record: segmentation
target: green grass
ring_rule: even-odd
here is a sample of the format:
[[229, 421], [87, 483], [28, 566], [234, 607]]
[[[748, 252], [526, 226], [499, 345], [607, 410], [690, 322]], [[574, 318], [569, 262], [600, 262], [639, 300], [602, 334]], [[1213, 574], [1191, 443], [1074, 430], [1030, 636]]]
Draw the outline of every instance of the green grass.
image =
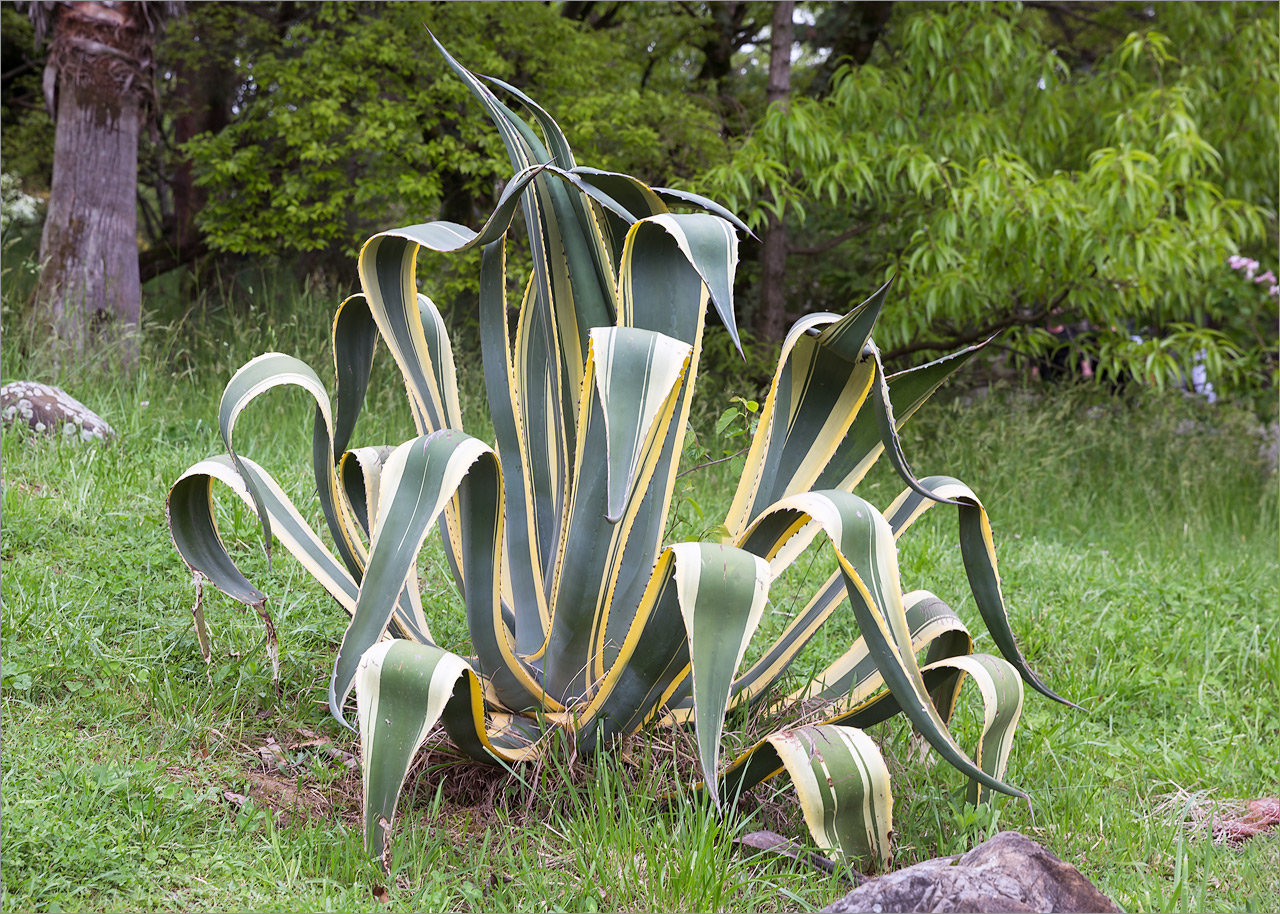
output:
[[[847, 888], [786, 859], [742, 855], [731, 839], [763, 826], [807, 840], [785, 784], [757, 790], [723, 821], [689, 798], [660, 802], [675, 780], [672, 747], [660, 734], [631, 741], [621, 758], [575, 759], [567, 751], [512, 777], [458, 764], [436, 746], [408, 782], [389, 878], [362, 854], [358, 821], [359, 779], [343, 760], [357, 745], [330, 720], [323, 701], [345, 614], [283, 554], [267, 571], [251, 514], [228, 504], [221, 521], [245, 570], [270, 593], [284, 660], [279, 694], [273, 687], [260, 622], [216, 593], [206, 598], [215, 658], [206, 669], [191, 629], [191, 580], [169, 542], [163, 508], [168, 485], [191, 463], [222, 448], [213, 424], [220, 390], [238, 365], [267, 348], [293, 352], [328, 372], [327, 320], [337, 299], [322, 289], [299, 292], [257, 285], [180, 314], [156, 316], [139, 374], [118, 382], [89, 371], [52, 373], [24, 348], [7, 309], [3, 377], [54, 381], [99, 411], [121, 434], [111, 446], [73, 446], [6, 429], [1, 438], [3, 543], [1, 548], [3, 910], [626, 910], [809, 909], [827, 904]], [[910, 728], [892, 722], [875, 729], [894, 775], [897, 865], [967, 849], [998, 829], [1018, 828], [1075, 864], [1127, 910], [1274, 910], [1279, 904], [1275, 834], [1233, 850], [1180, 825], [1187, 803], [1276, 795], [1280, 684], [1277, 680], [1277, 479], [1261, 462], [1248, 415], [1175, 396], [1101, 400], [1079, 391], [1007, 392], [973, 403], [934, 403], [907, 427], [906, 449], [918, 473], [954, 473], [974, 487], [991, 513], [1011, 615], [1028, 656], [1050, 685], [1087, 708], [1074, 713], [1029, 692], [1008, 775], [1033, 801], [966, 810], [963, 780], [946, 765], [912, 762]], [[241, 441], [314, 513], [307, 482], [310, 408], [301, 395], [272, 394], [245, 416]], [[928, 513], [900, 542], [904, 585], [936, 591], [980, 630], [957, 549], [954, 514]], [[356, 443], [398, 442], [412, 433], [402, 387], [383, 350]], [[675, 525], [681, 536], [707, 529], [727, 506], [731, 464], [692, 473]], [[436, 548], [423, 556], [433, 630], [457, 646], [466, 638], [457, 599], [447, 589]], [[792, 594], [823, 579], [831, 558], [821, 554], [776, 589], [766, 625], [784, 625]], [[797, 670], [823, 665], [854, 638], [852, 623], [834, 618]], [[468, 373], [463, 384], [468, 430], [486, 436], [478, 377]], [[900, 490], [889, 470], [878, 466], [858, 492], [883, 506]], [[710, 427], [729, 395], [709, 382], [701, 437], [719, 454]], [[966, 693], [958, 726], [962, 741], [975, 737], [973, 697]], [[249, 302], [277, 301], [270, 314]]]

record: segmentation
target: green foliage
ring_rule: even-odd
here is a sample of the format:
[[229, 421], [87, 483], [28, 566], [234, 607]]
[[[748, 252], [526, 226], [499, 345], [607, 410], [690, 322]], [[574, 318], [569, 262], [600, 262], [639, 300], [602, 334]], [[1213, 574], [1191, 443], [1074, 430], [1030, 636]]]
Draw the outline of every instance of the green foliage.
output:
[[[1276, 242], [1278, 52], [1276, 7], [1250, 4], [1117, 5], [1089, 10], [1097, 25], [1078, 34], [1061, 30], [1046, 11], [1002, 4], [898, 5], [889, 32], [867, 65], [843, 67], [825, 98], [796, 97], [787, 111], [771, 110], [725, 165], [712, 169], [703, 182], [761, 226], [769, 214], [785, 213], [794, 232], [819, 239], [854, 228], [847, 239], [803, 277], [834, 299], [859, 293], [866, 275], [899, 275], [901, 296], [885, 312], [879, 335], [890, 357], [904, 357], [982, 339], [999, 329], [1014, 328], [1004, 341], [1020, 353], [1045, 354], [1058, 344], [1042, 330], [1051, 323], [1090, 326], [1095, 335], [1080, 342], [1111, 371], [1146, 375], [1148, 352], [1117, 345], [1131, 334], [1161, 337], [1160, 349], [1186, 368], [1201, 348], [1209, 352], [1215, 381], [1248, 375], [1250, 384], [1266, 383], [1269, 371], [1249, 374], [1251, 365], [1275, 362], [1274, 333], [1261, 340], [1238, 326], [1274, 327], [1274, 308], [1249, 296], [1233, 296], [1235, 320], [1205, 303], [1224, 292], [1225, 261], [1239, 250]], [[1190, 323], [1217, 333], [1188, 333], [1177, 325]]]
[[[509, 172], [494, 136], [476, 127], [467, 98], [418, 47], [425, 23], [469, 60], [551, 105], [592, 162], [660, 184], [690, 183], [731, 202], [755, 224], [781, 209], [790, 241], [787, 271], [792, 314], [843, 310], [866, 295], [868, 277], [901, 277], [878, 332], [890, 364], [907, 364], [1006, 329], [1000, 343], [1023, 370], [1029, 359], [1102, 365], [1094, 374], [1175, 383], [1200, 359], [1219, 392], [1270, 390], [1277, 363], [1274, 300], [1242, 292], [1222, 264], [1236, 251], [1266, 259], [1277, 243], [1277, 23], [1275, 5], [1242, 3], [1035, 5], [897, 4], [883, 29], [854, 9], [823, 3], [799, 4], [790, 116], [764, 112], [770, 5], [657, 2], [641, 4], [192, 4], [170, 24], [157, 53], [157, 100], [140, 159], [144, 224], [153, 255], [176, 240], [179, 191], [191, 197], [177, 139], [193, 103], [217, 110], [202, 124], [210, 130], [185, 145], [208, 201], [198, 216], [205, 239], [224, 265], [241, 257], [285, 258], [355, 286], [349, 266], [361, 241], [382, 225], [443, 219], [474, 225], [490, 211]], [[41, 57], [24, 16], [4, 4], [3, 169], [36, 195], [49, 185], [53, 131], [40, 86]], [[475, 270], [455, 259], [424, 255], [421, 269], [464, 349], [475, 350], [474, 333], [463, 333], [476, 293]], [[767, 382], [768, 370], [742, 363], [711, 335], [706, 366], [739, 394]], [[748, 246], [737, 283], [749, 308], [762, 282], [754, 244]], [[182, 91], [177, 76], [207, 81], [207, 94]], [[528, 267], [529, 253], [512, 245], [512, 267]], [[840, 56], [861, 42], [856, 64]]]
[[47, 192], [50, 186], [53, 155], [53, 122], [46, 108], [42, 80], [45, 58], [43, 50], [35, 47], [33, 27], [27, 16], [17, 10], [12, 2], [0, 3], [0, 44], [3, 48], [4, 81], [0, 93], [0, 155], [5, 173], [15, 176], [20, 187], [28, 193]]
[[[708, 112], [692, 100], [639, 91], [637, 66], [610, 34], [585, 30], [547, 5], [476, 3], [443, 5], [336, 3], [315, 6], [299, 21], [282, 26], [282, 33], [239, 42], [234, 51], [236, 70], [245, 87], [233, 122], [218, 133], [199, 137], [188, 144], [199, 182], [211, 196], [199, 219], [212, 248], [267, 256], [320, 250], [349, 260], [366, 237], [385, 222], [413, 223], [437, 216], [468, 224], [483, 218], [509, 174], [499, 139], [469, 116], [466, 89], [444, 77], [444, 63], [421, 50], [427, 27], [487, 73], [535, 93], [561, 110], [602, 168], [625, 165], [655, 179], [705, 168], [719, 156]], [[173, 48], [192, 47], [191, 35], [226, 36], [260, 21], [253, 12], [213, 5], [193, 7], [170, 39]]]

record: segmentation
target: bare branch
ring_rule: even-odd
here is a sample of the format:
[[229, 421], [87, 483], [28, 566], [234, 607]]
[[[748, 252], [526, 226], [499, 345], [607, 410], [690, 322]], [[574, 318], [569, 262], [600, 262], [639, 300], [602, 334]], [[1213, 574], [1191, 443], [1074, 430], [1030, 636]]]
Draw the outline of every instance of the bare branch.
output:
[[1071, 284], [1038, 308], [1008, 315], [997, 321], [987, 323], [961, 331], [956, 331], [954, 336], [944, 339], [921, 340], [884, 352], [882, 357], [887, 361], [893, 361], [923, 351], [947, 351], [980, 341], [1009, 328], [1017, 326], [1030, 326], [1043, 322], [1075, 288], [1075, 284]]
[[869, 231], [873, 226], [868, 224], [853, 227], [825, 241], [811, 247], [800, 247], [788, 246], [788, 253], [808, 256], [827, 252], [845, 241]]
[[1121, 37], [1125, 35], [1124, 31], [1109, 24], [1098, 21], [1075, 10], [1069, 4], [1063, 3], [1046, 2], [1046, 0], [1028, 0], [1023, 5], [1029, 8], [1042, 9], [1050, 12], [1069, 17], [1093, 27], [1101, 28]]
[[731, 460], [746, 453], [749, 448], [744, 448], [734, 453], [722, 458], [702, 463], [689, 468], [678, 473], [676, 477], [678, 479], [692, 472]]

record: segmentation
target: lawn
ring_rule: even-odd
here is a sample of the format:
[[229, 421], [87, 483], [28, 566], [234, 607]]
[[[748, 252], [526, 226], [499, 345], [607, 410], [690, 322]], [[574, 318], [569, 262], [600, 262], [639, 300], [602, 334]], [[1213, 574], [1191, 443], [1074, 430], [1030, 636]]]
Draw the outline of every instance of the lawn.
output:
[[[808, 910], [828, 904], [848, 887], [786, 858], [746, 855], [732, 839], [764, 826], [809, 840], [785, 784], [757, 788], [724, 820], [670, 787], [688, 773], [684, 737], [648, 731], [599, 760], [561, 754], [514, 777], [456, 762], [442, 745], [432, 747], [408, 782], [389, 876], [364, 856], [359, 828], [358, 744], [326, 711], [328, 676], [347, 617], [282, 551], [267, 569], [253, 516], [228, 504], [220, 522], [245, 570], [269, 593], [283, 660], [276, 690], [260, 622], [219, 594], [205, 594], [215, 657], [205, 666], [192, 629], [193, 582], [169, 542], [164, 507], [168, 486], [192, 462], [222, 449], [214, 421], [221, 387], [239, 364], [269, 348], [295, 353], [327, 373], [327, 315], [337, 300], [320, 290], [297, 294], [261, 289], [172, 318], [154, 314], [141, 370], [127, 382], [49, 373], [5, 332], [2, 378], [57, 382], [102, 414], [120, 434], [109, 446], [77, 446], [6, 428], [0, 441], [2, 467], [2, 909], [7, 910]], [[894, 775], [895, 866], [964, 850], [1002, 828], [1020, 829], [1078, 867], [1128, 911], [1278, 910], [1276, 834], [1233, 847], [1208, 840], [1208, 820], [1230, 800], [1276, 795], [1279, 715], [1277, 471], [1261, 453], [1254, 415], [1227, 404], [1133, 390], [1108, 398], [1082, 390], [998, 388], [988, 396], [940, 397], [907, 426], [903, 442], [917, 472], [955, 474], [977, 490], [990, 512], [1014, 627], [1031, 662], [1051, 687], [1085, 707], [1072, 712], [1029, 691], [1007, 778], [1032, 798], [976, 810], [963, 807], [964, 780], [948, 766], [919, 762], [909, 727], [897, 721], [874, 728]], [[308, 489], [310, 407], [301, 396], [275, 392], [250, 412], [237, 435], [316, 514]], [[931, 511], [899, 543], [905, 588], [929, 587], [982, 631], [964, 579], [953, 514]], [[356, 444], [396, 443], [412, 434], [400, 383], [383, 351]], [[727, 505], [731, 463], [686, 475], [672, 535], [699, 535]], [[448, 647], [466, 639], [459, 600], [446, 583], [440, 552], [429, 546], [421, 559], [431, 625]], [[796, 669], [816, 668], [847, 647], [853, 623], [836, 620]], [[712, 428], [730, 393], [708, 381], [697, 427], [708, 450], [721, 451]], [[879, 466], [857, 491], [882, 507], [900, 491], [890, 470]], [[486, 436], [477, 370], [462, 381], [469, 432]], [[797, 580], [775, 588], [766, 626], [784, 624]], [[963, 746], [974, 738], [973, 696], [966, 693], [958, 726]], [[819, 582], [831, 557], [821, 554], [795, 574]], [[270, 313], [247, 303], [277, 300]]]

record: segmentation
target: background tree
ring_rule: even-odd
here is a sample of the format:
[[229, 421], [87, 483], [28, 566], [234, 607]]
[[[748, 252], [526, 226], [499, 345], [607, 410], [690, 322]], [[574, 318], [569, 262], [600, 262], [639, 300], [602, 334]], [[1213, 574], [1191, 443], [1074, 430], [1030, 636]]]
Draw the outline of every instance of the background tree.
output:
[[[772, 2], [587, 2], [543, 4], [207, 3], [193, 5], [157, 46], [157, 113], [140, 132], [141, 279], [201, 258], [326, 272], [347, 284], [352, 254], [370, 233], [387, 224], [439, 218], [474, 224], [509, 171], [495, 139], [474, 128], [471, 106], [426, 51], [425, 23], [475, 69], [503, 78], [555, 108], [585, 157], [657, 184], [685, 184], [730, 202], [773, 244], [745, 243], [737, 293], [755, 340], [774, 340], [801, 313], [842, 310], [890, 273], [900, 278], [877, 338], [892, 359], [908, 363], [1004, 329], [993, 348], [1036, 359], [1173, 381], [1200, 357], [1220, 383], [1272, 384], [1276, 360], [1276, 298], [1225, 264], [1237, 252], [1259, 261], [1258, 277], [1275, 268], [1277, 159], [1277, 10], [1274, 5], [1097, 3], [1051, 0], [996, 5], [797, 2], [791, 42], [774, 32]], [[13, 50], [12, 7], [5, 3], [4, 165], [29, 193], [47, 188], [52, 135], [38, 110], [38, 55]], [[442, 307], [470, 302], [475, 271], [426, 258], [421, 274]], [[773, 39], [790, 46], [788, 108], [767, 112]], [[709, 365], [738, 372], [741, 364], [709, 352]]]
[[892, 358], [918, 360], [1007, 329], [1001, 343], [1022, 353], [1045, 354], [1061, 343], [1048, 329], [1074, 326], [1088, 332], [1074, 341], [1081, 355], [1104, 358], [1103, 368], [1136, 370], [1167, 381], [1201, 352], [1219, 374], [1275, 375], [1275, 299], [1229, 295], [1226, 258], [1240, 248], [1274, 250], [1276, 217], [1277, 60], [1276, 7], [1247, 5], [1060, 4], [990, 6], [898, 4], [866, 63], [844, 62], [825, 97], [795, 96], [788, 111], [770, 110], [726, 165], [716, 167], [702, 184], [762, 227], [781, 206], [793, 238], [787, 294], [792, 316], [856, 298], [887, 275], [898, 274], [900, 298], [886, 312], [878, 340]]
[[47, 194], [52, 170], [53, 140], [53, 122], [45, 104], [42, 87], [42, 77], [47, 56], [46, 48], [35, 44], [33, 25], [26, 14], [17, 10], [13, 3], [0, 4], [0, 136], [3, 147], [3, 171], [18, 180], [27, 193]]
[[135, 362], [141, 298], [137, 256], [136, 203], [138, 137], [142, 111], [150, 95], [153, 39], [163, 17], [177, 9], [175, 4], [78, 2], [29, 4], [37, 44], [46, 34], [51, 38], [44, 79], [46, 102], [55, 115], [56, 130], [50, 194], [40, 248], [41, 275], [37, 292], [37, 316], [62, 346], [76, 353], [104, 353], [108, 346], [117, 345], [123, 364]]
[[[389, 220], [413, 222], [435, 216], [471, 224], [489, 207], [499, 183], [509, 176], [500, 142], [473, 124], [464, 90], [442, 76], [443, 64], [423, 50], [429, 40], [424, 25], [480, 70], [535, 93], [557, 107], [595, 160], [651, 177], [692, 176], [724, 155], [710, 114], [695, 101], [657, 97], [638, 88], [642, 66], [607, 29], [585, 27], [550, 8], [532, 3], [498, 9], [486, 4], [433, 6], [337, 3], [308, 7], [306, 15], [284, 28], [276, 44], [244, 49], [233, 62], [242, 86], [235, 116], [224, 130], [202, 134], [188, 144], [198, 184], [209, 197], [199, 219], [211, 247], [265, 257], [293, 251], [324, 267], [348, 263], [366, 236]], [[192, 10], [196, 23], [206, 11]]]
[[[755, 330], [768, 339], [781, 340], [786, 330], [785, 274], [787, 251], [787, 235], [780, 208], [769, 214], [762, 235], [762, 270], [759, 299], [753, 324]], [[787, 118], [791, 88], [791, 56], [794, 43], [794, 1], [780, 0], [776, 3], [771, 23], [769, 67], [766, 101], [770, 117]]]

